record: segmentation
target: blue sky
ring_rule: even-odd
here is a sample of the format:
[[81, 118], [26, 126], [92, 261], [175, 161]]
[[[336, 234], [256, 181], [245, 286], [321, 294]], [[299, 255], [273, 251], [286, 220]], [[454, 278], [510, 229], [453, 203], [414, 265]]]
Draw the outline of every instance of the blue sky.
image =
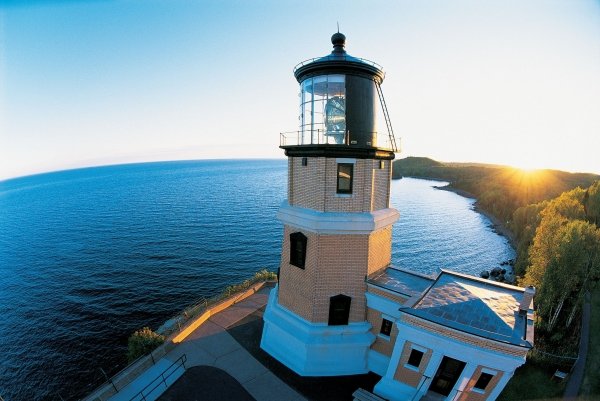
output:
[[143, 161], [212, 158], [283, 158], [279, 145], [279, 132], [298, 129], [298, 86], [291, 72], [294, 65], [305, 59], [330, 53], [330, 37], [339, 21], [341, 31], [346, 34], [348, 53], [382, 63], [387, 74], [383, 89], [396, 135], [402, 138], [403, 152], [400, 156], [427, 156], [444, 161], [471, 161], [600, 173], [600, 2], [595, 0], [401, 1], [152, 1], [0, 1], [0, 179], [45, 171], [84, 166]]

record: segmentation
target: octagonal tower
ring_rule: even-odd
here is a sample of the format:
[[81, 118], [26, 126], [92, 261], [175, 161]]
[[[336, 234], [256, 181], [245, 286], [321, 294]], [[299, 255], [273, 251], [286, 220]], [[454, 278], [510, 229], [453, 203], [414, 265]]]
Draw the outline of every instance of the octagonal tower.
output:
[[[281, 146], [288, 158], [288, 198], [277, 214], [284, 227], [278, 286], [272, 291], [264, 318], [264, 327], [261, 347], [300, 375], [317, 376], [367, 373], [367, 352], [374, 339], [366, 315], [366, 276], [390, 265], [392, 225], [399, 217], [398, 212], [389, 207], [389, 201], [392, 161], [398, 151], [380, 87], [385, 75], [381, 67], [375, 63], [348, 55], [345, 50], [345, 36], [338, 32], [332, 36], [333, 51], [329, 55], [300, 63], [293, 72], [300, 85], [300, 126], [298, 131], [281, 134]], [[378, 132], [378, 123], [385, 128]]]

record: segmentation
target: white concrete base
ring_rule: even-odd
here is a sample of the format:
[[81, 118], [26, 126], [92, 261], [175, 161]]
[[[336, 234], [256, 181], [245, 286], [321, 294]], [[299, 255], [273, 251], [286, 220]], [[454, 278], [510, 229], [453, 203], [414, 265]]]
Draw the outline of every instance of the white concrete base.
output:
[[389, 366], [390, 361], [390, 357], [388, 357], [374, 350], [370, 350], [368, 356], [368, 367], [370, 371], [375, 373], [381, 376], [385, 376]]
[[296, 206], [291, 206], [285, 201], [281, 206], [278, 212], [277, 217], [282, 223], [320, 234], [370, 234], [375, 231], [388, 227], [395, 223], [400, 217], [399, 212], [395, 209], [389, 208], [368, 212], [361, 213], [357, 212], [323, 212]]
[[397, 381], [388, 379], [390, 378], [383, 377], [375, 386], [373, 392], [377, 395], [391, 401], [397, 401], [412, 400], [418, 389]]
[[374, 342], [375, 337], [370, 331], [371, 326], [368, 322], [354, 323], [342, 326], [329, 326], [323, 323], [319, 324], [311, 323], [301, 318], [278, 304], [277, 300], [278, 286], [271, 291], [264, 317], [264, 326], [261, 341], [261, 348], [301, 376], [337, 376], [367, 373], [369, 371], [367, 359], [370, 345]]

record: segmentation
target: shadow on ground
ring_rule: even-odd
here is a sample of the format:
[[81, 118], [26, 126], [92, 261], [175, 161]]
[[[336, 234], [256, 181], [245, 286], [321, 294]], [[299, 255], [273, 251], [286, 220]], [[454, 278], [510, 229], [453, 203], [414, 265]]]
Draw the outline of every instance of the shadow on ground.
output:
[[301, 377], [270, 356], [260, 348], [260, 339], [262, 334], [263, 324], [262, 316], [265, 308], [263, 307], [251, 315], [226, 329], [250, 354], [280, 379], [310, 400], [317, 401], [346, 401], [352, 399], [352, 394], [356, 389], [361, 388], [372, 392], [374, 386], [382, 377], [372, 373], [360, 375], [329, 377]]
[[164, 393], [160, 396], [159, 401], [201, 401], [205, 400], [218, 401], [256, 401], [244, 388], [239, 382], [230, 375], [221, 369], [209, 366], [197, 366], [190, 368]]

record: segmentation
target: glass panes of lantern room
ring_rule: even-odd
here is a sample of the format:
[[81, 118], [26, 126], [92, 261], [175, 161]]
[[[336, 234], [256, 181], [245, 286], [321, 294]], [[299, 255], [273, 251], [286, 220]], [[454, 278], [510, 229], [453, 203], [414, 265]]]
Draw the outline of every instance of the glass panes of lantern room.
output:
[[344, 144], [346, 132], [346, 99], [345, 76], [340, 74], [335, 74], [307, 78], [301, 84], [300, 126], [301, 136], [301, 144]]

